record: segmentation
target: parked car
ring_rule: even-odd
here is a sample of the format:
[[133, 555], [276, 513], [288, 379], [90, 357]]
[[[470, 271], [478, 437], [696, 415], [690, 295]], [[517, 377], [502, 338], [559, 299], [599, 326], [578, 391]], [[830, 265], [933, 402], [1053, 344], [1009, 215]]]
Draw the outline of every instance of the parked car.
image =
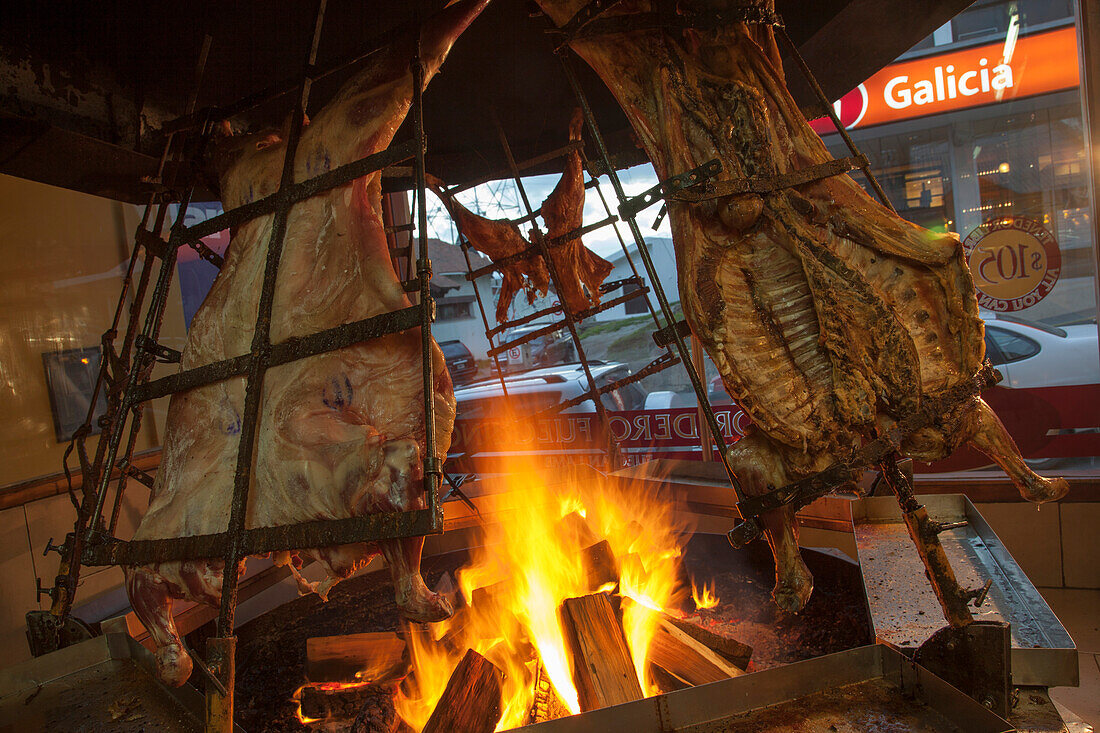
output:
[[[504, 382], [512, 405], [521, 412], [534, 413], [583, 395], [588, 389], [587, 379], [582, 366], [578, 362], [505, 375]], [[458, 419], [472, 419], [503, 414], [505, 396], [499, 378], [494, 377], [455, 389]], [[645, 402], [645, 394], [637, 384], [630, 384], [602, 395], [603, 405], [610, 410], [626, 410], [641, 409]], [[616, 362], [589, 361], [593, 376], [598, 388], [629, 376], [631, 372], [628, 365]], [[563, 413], [595, 412], [595, 407], [590, 399], [564, 409]]]
[[438, 343], [444, 355], [447, 368], [454, 383], [459, 384], [468, 380], [476, 375], [478, 368], [472, 352], [459, 340], [449, 340]]
[[984, 313], [983, 317], [986, 323], [986, 345], [987, 355], [991, 362], [1004, 376], [1001, 386], [1015, 389], [1079, 385], [1100, 383], [1100, 349], [1098, 345], [1098, 332], [1096, 323], [1053, 327], [1033, 322], [1007, 314]]

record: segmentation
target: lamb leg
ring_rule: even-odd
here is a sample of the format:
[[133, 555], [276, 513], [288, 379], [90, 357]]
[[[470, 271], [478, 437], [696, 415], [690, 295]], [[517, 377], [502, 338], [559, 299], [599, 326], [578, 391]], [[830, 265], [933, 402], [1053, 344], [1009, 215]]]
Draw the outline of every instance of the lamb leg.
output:
[[974, 432], [967, 438], [970, 445], [990, 458], [1006, 473], [1016, 486], [1024, 499], [1037, 503], [1058, 500], [1068, 492], [1068, 483], [1062, 478], [1047, 479], [1037, 474], [1027, 466], [1014, 441], [999, 418], [984, 400], [977, 398], [973, 418], [975, 425]]
[[[798, 545], [795, 512], [789, 506], [763, 513], [760, 517], [775, 563], [776, 579], [772, 594], [777, 605], [788, 612], [797, 613], [803, 609], [811, 596], [813, 588], [813, 577], [801, 557]], [[754, 431], [730, 448], [731, 465], [737, 473], [743, 489], [748, 496], [758, 496], [768, 492], [769, 486], [776, 487], [788, 484], [788, 477], [779, 454], [761, 432]]]
[[154, 654], [158, 675], [166, 683], [173, 686], [183, 685], [192, 673], [192, 660], [184, 649], [172, 616], [173, 598], [166, 580], [149, 567], [126, 568], [126, 585], [129, 598], [136, 615], [150, 633], [156, 647]]

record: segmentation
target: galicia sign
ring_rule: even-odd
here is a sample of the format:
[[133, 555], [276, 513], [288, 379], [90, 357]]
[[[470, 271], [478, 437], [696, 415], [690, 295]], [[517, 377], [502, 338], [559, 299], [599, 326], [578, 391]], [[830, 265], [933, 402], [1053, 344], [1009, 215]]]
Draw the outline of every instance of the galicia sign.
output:
[[[1076, 87], [1079, 83], [1076, 30], [1070, 27], [1018, 38], [1010, 49], [998, 43], [913, 60], [887, 66], [834, 104], [837, 115], [846, 129], [863, 128], [878, 124], [988, 104]], [[827, 117], [810, 122], [812, 128], [821, 135], [834, 131], [832, 123]]]
[[1014, 312], [1033, 306], [1047, 296], [1058, 281], [1061, 264], [1059, 247], [1053, 236], [1038, 222], [1025, 217], [1001, 217], [987, 221], [970, 233], [963, 242], [966, 258], [975, 283], [980, 308], [1001, 312]]

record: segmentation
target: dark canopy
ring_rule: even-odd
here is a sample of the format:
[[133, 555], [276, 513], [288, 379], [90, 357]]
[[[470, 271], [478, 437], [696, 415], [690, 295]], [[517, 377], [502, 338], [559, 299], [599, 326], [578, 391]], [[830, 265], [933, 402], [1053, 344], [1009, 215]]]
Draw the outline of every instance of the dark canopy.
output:
[[[183, 114], [195, 87], [195, 68], [205, 34], [213, 38], [197, 108], [225, 106], [259, 90], [288, 84], [301, 71], [316, 4], [300, 0], [170, 1], [43, 2], [19, 0], [7, 3], [0, 36], [0, 172], [126, 201], [143, 202], [164, 141], [164, 125]], [[519, 160], [562, 146], [573, 99], [546, 28], [550, 25], [533, 4], [522, 0], [495, 0], [459, 41], [426, 95], [425, 122], [429, 145], [429, 169], [452, 183], [469, 182], [505, 167], [492, 114], [503, 124]], [[789, 31], [831, 98], [838, 98], [965, 7], [967, 0], [776, 0]], [[440, 7], [444, 0], [329, 0], [317, 64], [321, 68], [361, 53], [382, 35]], [[640, 154], [631, 142], [627, 122], [605, 86], [581, 64], [576, 65], [602, 128], [622, 162], [636, 162]], [[248, 111], [237, 119], [250, 127], [274, 124], [291, 104], [285, 96]], [[322, 105], [355, 67], [350, 65], [314, 84], [311, 107]], [[788, 67], [792, 89], [805, 110], [819, 112], [797, 72]]]

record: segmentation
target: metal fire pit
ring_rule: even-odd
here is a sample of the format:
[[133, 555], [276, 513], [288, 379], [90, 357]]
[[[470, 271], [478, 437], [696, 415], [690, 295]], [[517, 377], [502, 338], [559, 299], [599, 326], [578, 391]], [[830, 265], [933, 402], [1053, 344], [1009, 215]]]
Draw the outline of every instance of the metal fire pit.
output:
[[25, 731], [51, 730], [78, 733], [161, 731], [166, 733], [202, 730], [203, 696], [190, 686], [171, 689], [158, 682], [152, 672], [154, 665], [151, 653], [125, 634], [109, 633], [33, 659], [0, 671], [0, 730]]
[[[975, 612], [975, 619], [1005, 621], [1011, 624], [1011, 672], [1014, 685], [1053, 686], [1078, 685], [1078, 660], [1075, 644], [1054, 613], [968, 498], [959, 494], [917, 496], [935, 522], [964, 523], [942, 533], [939, 537], [962, 587], [981, 587], [992, 581], [986, 601]], [[893, 497], [872, 497], [851, 502], [851, 513], [866, 595], [877, 640], [904, 651], [913, 651], [946, 623]]]
[[597, 731], [648, 733], [721, 731], [725, 733], [794, 732], [853, 730], [866, 731], [965, 731], [969, 733], [999, 733], [1015, 729], [1008, 723], [888, 646], [879, 644], [862, 647], [739, 677], [526, 727], [518, 730], [557, 733]]

